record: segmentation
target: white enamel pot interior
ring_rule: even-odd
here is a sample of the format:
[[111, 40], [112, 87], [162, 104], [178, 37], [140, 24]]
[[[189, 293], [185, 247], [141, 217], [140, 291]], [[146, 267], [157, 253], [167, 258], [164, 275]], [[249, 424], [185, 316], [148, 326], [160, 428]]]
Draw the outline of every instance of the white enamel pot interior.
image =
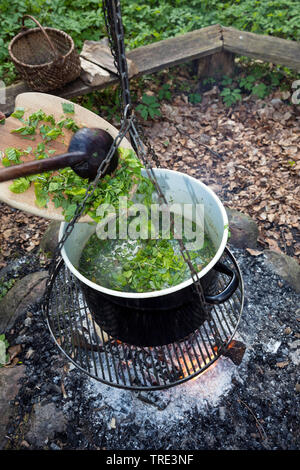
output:
[[[225, 249], [228, 237], [228, 218], [224, 207], [219, 199], [211, 189], [200, 181], [192, 177], [182, 173], [171, 170], [163, 169], [154, 169], [155, 175], [160, 186], [166, 198], [170, 203], [191, 204], [195, 205], [200, 204], [204, 204], [204, 218], [205, 230], [214, 244], [216, 252], [213, 258], [198, 274], [199, 278], [203, 277], [211, 270], [221, 257]], [[109, 289], [93, 282], [82, 275], [77, 269], [82, 251], [89, 238], [96, 231], [96, 224], [81, 223], [77, 223], [64, 244], [61, 252], [64, 262], [69, 269], [82, 283], [99, 292], [110, 296], [127, 299], [147, 299], [169, 295], [190, 286], [193, 282], [191, 278], [175, 286], [157, 291], [141, 293], [125, 292]], [[61, 239], [65, 231], [68, 224], [64, 222], [60, 226], [59, 239]], [[144, 169], [144, 176], [148, 176]]]

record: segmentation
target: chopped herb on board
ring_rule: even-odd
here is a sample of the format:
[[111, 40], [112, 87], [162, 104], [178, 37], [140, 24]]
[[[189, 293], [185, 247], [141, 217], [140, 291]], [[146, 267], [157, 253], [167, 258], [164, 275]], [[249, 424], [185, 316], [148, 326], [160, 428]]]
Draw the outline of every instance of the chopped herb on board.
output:
[[[11, 191], [17, 193], [25, 192], [33, 185], [36, 198], [35, 202], [38, 207], [46, 207], [51, 199], [56, 208], [61, 208], [66, 221], [70, 221], [74, 216], [77, 206], [85, 197], [89, 182], [76, 174], [69, 166], [55, 172], [44, 173], [17, 180], [10, 187]], [[120, 196], [128, 196], [134, 185], [137, 194], [142, 194], [146, 203], [151, 201], [152, 195], [154, 189], [152, 184], [148, 178], [142, 176], [141, 171], [143, 167], [133, 150], [129, 149], [119, 148], [119, 164], [113, 176], [107, 175], [101, 179], [93, 194], [86, 202], [84, 214], [87, 214], [98, 223], [102, 217], [96, 215], [99, 205], [107, 203], [112, 205], [117, 211]], [[42, 136], [43, 140], [33, 152], [31, 146], [24, 150], [10, 148], [6, 149], [1, 163], [5, 166], [23, 163], [22, 157], [26, 157], [30, 153], [37, 159], [49, 158], [56, 150], [51, 149], [51, 143], [64, 135], [63, 129], [68, 129], [75, 133], [80, 128], [72, 117], [63, 116], [56, 122], [52, 115], [48, 115], [41, 109], [30, 115], [24, 120], [25, 109], [21, 108], [15, 111], [15, 116], [22, 121], [23, 126], [11, 131], [24, 138], [29, 135], [33, 136], [38, 134]], [[74, 104], [63, 103], [62, 107], [64, 112], [70, 114], [74, 113]]]
[[20, 120], [23, 116], [25, 112], [25, 109], [23, 108], [16, 108], [14, 112], [10, 116]]
[[10, 191], [14, 192], [15, 193], [21, 193], [26, 191], [30, 186], [30, 181], [25, 177], [20, 177], [22, 178], [15, 179], [13, 183], [9, 186]]
[[74, 104], [72, 103], [62, 103], [62, 108], [64, 113], [74, 114], [75, 110], [74, 112]]

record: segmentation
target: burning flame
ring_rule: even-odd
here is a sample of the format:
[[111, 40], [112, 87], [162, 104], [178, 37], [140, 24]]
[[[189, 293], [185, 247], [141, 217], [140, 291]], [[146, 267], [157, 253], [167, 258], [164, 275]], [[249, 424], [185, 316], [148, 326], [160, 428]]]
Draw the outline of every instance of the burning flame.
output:
[[[195, 374], [201, 370], [210, 363], [215, 358], [211, 358], [207, 356], [201, 360], [195, 357], [190, 359], [186, 354], [185, 357], [180, 357], [179, 362], [183, 375], [180, 376], [180, 379], [182, 379], [194, 374]], [[194, 381], [197, 379], [208, 371], [208, 368], [201, 373], [200, 373], [190, 380]], [[214, 345], [213, 349], [214, 353], [214, 357], [218, 354], [218, 347]], [[216, 365], [216, 360], [210, 365], [209, 370], [212, 370]]]

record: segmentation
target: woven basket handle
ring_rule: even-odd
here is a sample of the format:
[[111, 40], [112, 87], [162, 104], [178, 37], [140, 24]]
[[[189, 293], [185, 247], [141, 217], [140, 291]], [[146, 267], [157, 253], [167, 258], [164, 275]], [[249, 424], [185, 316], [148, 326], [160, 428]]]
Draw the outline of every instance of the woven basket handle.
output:
[[22, 20], [22, 28], [23, 30], [27, 29], [24, 23], [25, 19], [25, 18], [29, 18], [36, 23], [44, 35], [49, 45], [53, 52], [56, 57], [56, 61], [58, 59], [62, 59], [64, 60], [63, 56], [59, 54], [42, 25], [33, 17], [33, 16], [25, 14], [27, 15], [23, 15]]

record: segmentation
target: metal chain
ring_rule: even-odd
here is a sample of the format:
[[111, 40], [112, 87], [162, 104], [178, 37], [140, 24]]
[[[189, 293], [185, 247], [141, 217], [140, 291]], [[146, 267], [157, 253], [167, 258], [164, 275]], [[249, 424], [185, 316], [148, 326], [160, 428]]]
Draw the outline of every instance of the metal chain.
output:
[[[125, 54], [124, 35], [121, 12], [120, 0], [102, 0], [103, 10], [111, 51], [118, 74], [120, 80], [122, 116], [120, 129], [106, 157], [102, 162], [98, 170], [96, 178], [88, 186], [85, 196], [81, 202], [77, 207], [75, 212], [55, 250], [49, 269], [49, 275], [44, 296], [44, 300], [47, 304], [51, 293], [53, 276], [55, 275], [57, 267], [61, 259], [61, 250], [68, 237], [69, 237], [76, 223], [83, 214], [88, 200], [93, 194], [101, 177], [102, 177], [109, 165], [114, 154], [125, 135], [129, 132], [132, 146], [144, 165], [149, 178], [153, 184], [157, 192], [159, 197], [168, 208], [168, 203], [161, 189], [151, 165], [147, 158], [150, 153], [157, 166], [160, 166], [159, 160], [149, 141], [144, 145], [139, 135], [140, 129], [136, 118], [132, 112], [128, 73], [127, 62]], [[181, 253], [190, 270], [192, 279], [202, 305], [206, 303], [201, 283], [198, 274], [191, 261], [189, 253], [181, 239], [176, 239], [178, 240]]]
[[[144, 165], [149, 178], [154, 186], [157, 192], [160, 199], [165, 205], [166, 208], [168, 208], [168, 202], [158, 182], [152, 167], [149, 163], [147, 157], [147, 153], [145, 147], [138, 134], [135, 125], [132, 121], [131, 127], [129, 131], [131, 135], [137, 149], [137, 153], [141, 159]], [[193, 280], [195, 288], [200, 298], [201, 304], [203, 305], [206, 303], [204, 294], [200, 280], [199, 276], [193, 265], [191, 261], [190, 255], [183, 242], [181, 238], [177, 238], [181, 254], [184, 260], [187, 264], [190, 270], [191, 276]], [[171, 228], [175, 228], [171, 218]]]
[[94, 193], [100, 178], [104, 175], [112, 159], [122, 140], [130, 129], [132, 118], [128, 118], [127, 114], [129, 111], [129, 106], [126, 106], [124, 113], [124, 118], [117, 136], [114, 140], [110, 149], [104, 160], [101, 163], [99, 167], [95, 178], [88, 186], [83, 200], [77, 205], [75, 213], [72, 219], [68, 224], [63, 236], [56, 247], [49, 268], [49, 275], [47, 279], [45, 293], [45, 302], [49, 300], [50, 293], [52, 286], [52, 279], [56, 271], [57, 266], [60, 261], [60, 255], [62, 247], [73, 230], [76, 223], [83, 214], [88, 200]]
[[114, 60], [114, 64], [118, 72], [120, 84], [120, 93], [121, 97], [120, 102], [123, 113], [127, 105], [129, 107], [128, 115], [131, 114], [131, 100], [129, 84], [129, 78], [127, 62], [125, 53], [124, 32], [121, 14], [120, 2], [113, 0], [103, 0], [102, 5], [103, 13], [111, 52]]
[[[114, 59], [115, 65], [118, 71], [124, 106], [129, 105], [131, 108], [131, 103], [129, 83], [127, 63], [125, 52], [124, 38], [124, 34], [121, 11], [120, 0], [103, 0], [102, 5], [112, 55]], [[158, 158], [148, 139], [145, 147], [137, 130], [138, 126], [136, 117], [133, 117], [129, 131], [132, 145], [139, 158], [142, 160], [149, 178], [153, 184], [157, 192], [159, 197], [167, 207], [168, 203], [162, 191], [152, 168], [147, 157], [149, 153], [155, 162], [160, 166]], [[205, 298], [199, 276], [191, 261], [189, 253], [181, 239], [178, 239], [180, 250], [182, 255], [190, 270], [194, 284], [202, 305], [206, 303]]]

